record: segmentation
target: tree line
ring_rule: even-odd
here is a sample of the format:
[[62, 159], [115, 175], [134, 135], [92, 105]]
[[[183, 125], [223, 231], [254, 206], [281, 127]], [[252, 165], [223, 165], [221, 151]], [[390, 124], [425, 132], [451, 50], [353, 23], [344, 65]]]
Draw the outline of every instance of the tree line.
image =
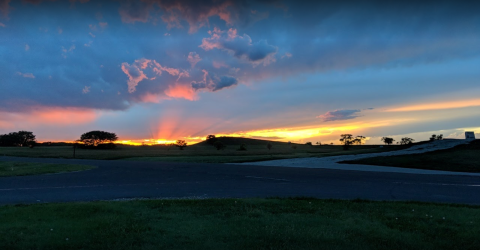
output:
[[[82, 134], [79, 140], [76, 141], [75, 145], [81, 148], [87, 148], [106, 149], [115, 148], [114, 142], [118, 140], [118, 136], [114, 133], [96, 130]], [[1, 135], [0, 136], [0, 146], [7, 147], [34, 147], [36, 144], [36, 136], [31, 131], [19, 131]], [[367, 137], [363, 136], [354, 136], [351, 134], [342, 134], [340, 140], [340, 141], [346, 151], [351, 145], [360, 145], [364, 143]], [[218, 150], [222, 150], [227, 147], [214, 135], [208, 135], [206, 138], [206, 142], [214, 147]], [[405, 145], [412, 144], [415, 140], [408, 137], [404, 137], [396, 144]], [[187, 142], [184, 140], [178, 140], [173, 145], [177, 146], [181, 150], [187, 146]], [[395, 140], [390, 137], [382, 137], [381, 141], [388, 145], [393, 144]], [[430, 141], [443, 140], [443, 134], [438, 135], [434, 134], [429, 139]], [[238, 150], [242, 151], [247, 150], [245, 144], [242, 144]], [[271, 150], [272, 146], [269, 142], [267, 145], [268, 150]], [[306, 145], [312, 146], [312, 142], [307, 142]], [[316, 145], [322, 145], [319, 141]]]

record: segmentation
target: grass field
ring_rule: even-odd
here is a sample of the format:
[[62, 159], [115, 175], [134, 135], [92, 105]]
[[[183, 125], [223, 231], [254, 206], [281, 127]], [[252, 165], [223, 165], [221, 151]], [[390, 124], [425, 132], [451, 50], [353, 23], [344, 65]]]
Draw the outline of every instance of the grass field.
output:
[[403, 202], [381, 202], [304, 199], [297, 199], [219, 199], [197, 200], [156, 200], [27, 205], [4, 206], [0, 208], [0, 249], [262, 249], [425, 249], [480, 249], [480, 206], [451, 205]]
[[53, 164], [37, 163], [15, 162], [6, 162], [0, 161], [0, 177], [15, 176], [34, 175], [52, 173], [56, 173], [78, 171], [87, 170], [95, 168], [94, 166], [81, 165], [65, 164]]
[[341, 162], [344, 163], [374, 165], [421, 169], [436, 170], [463, 172], [473, 172], [477, 173], [480, 172], [480, 140], [476, 140], [466, 145], [460, 145], [450, 149], [436, 151], [420, 154], [397, 156], [367, 158], [358, 160]]
[[[343, 147], [330, 145], [312, 146], [301, 144], [291, 144], [280, 142], [270, 142], [273, 147], [269, 151], [266, 146], [269, 141], [256, 140], [241, 138], [237, 138], [234, 140], [226, 140], [227, 147], [223, 150], [217, 150], [212, 146], [205, 143], [201, 143], [189, 146], [182, 150], [174, 146], [136, 146], [120, 145], [115, 149], [106, 150], [76, 149], [76, 158], [83, 159], [101, 159], [110, 160], [131, 158], [135, 160], [183, 162], [205, 162], [216, 163], [239, 162], [304, 157], [319, 157], [344, 154], [354, 154], [380, 152], [401, 149], [406, 147], [396, 145], [380, 147], [376, 145], [366, 145], [352, 146], [350, 150], [344, 152]], [[0, 147], [0, 155], [25, 157], [68, 158], [73, 158], [73, 146], [40, 146], [33, 148], [9, 147]], [[241, 144], [246, 144], [247, 151], [237, 151]], [[296, 146], [295, 150], [292, 146]]]

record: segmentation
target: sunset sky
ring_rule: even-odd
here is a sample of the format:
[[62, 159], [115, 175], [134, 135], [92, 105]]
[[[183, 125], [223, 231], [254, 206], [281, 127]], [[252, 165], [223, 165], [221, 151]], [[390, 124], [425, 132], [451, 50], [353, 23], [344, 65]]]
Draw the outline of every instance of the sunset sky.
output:
[[33, 131], [39, 141], [73, 141], [92, 129], [115, 132], [122, 141], [169, 140], [184, 139], [193, 143], [210, 134], [241, 136], [303, 143], [308, 142], [337, 143], [341, 133], [367, 136], [369, 144], [379, 144], [382, 136], [390, 136], [397, 139], [407, 135], [420, 142], [435, 133], [451, 138], [464, 138], [464, 131], [480, 131], [480, 1], [408, 1], [401, 3], [385, 1], [339, 1], [335, 4], [319, 1], [204, 1], [146, 0], [142, 1], [48, 0], [0, 0], [0, 134], [22, 130]]

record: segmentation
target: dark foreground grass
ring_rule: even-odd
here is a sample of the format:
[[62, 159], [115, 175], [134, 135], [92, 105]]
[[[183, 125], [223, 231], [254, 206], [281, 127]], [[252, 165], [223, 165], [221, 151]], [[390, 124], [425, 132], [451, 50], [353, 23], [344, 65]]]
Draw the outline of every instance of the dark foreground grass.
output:
[[408, 168], [449, 171], [460, 172], [465, 172], [480, 173], [480, 140], [476, 140], [466, 145], [460, 145], [450, 149], [436, 151], [420, 154], [397, 156], [367, 158], [353, 161], [345, 161], [341, 163], [361, 164], [370, 165], [388, 166]]
[[86, 170], [96, 168], [93, 166], [84, 165], [62, 164], [54, 164], [38, 163], [16, 162], [6, 162], [0, 161], [0, 177], [15, 176], [34, 175], [52, 173], [56, 173], [77, 171]]
[[480, 249], [480, 206], [471, 206], [402, 202], [388, 202], [321, 200], [307, 199], [218, 199], [196, 200], [160, 200], [47, 204], [6, 206], [0, 207], [0, 249], [263, 249], [426, 249]]

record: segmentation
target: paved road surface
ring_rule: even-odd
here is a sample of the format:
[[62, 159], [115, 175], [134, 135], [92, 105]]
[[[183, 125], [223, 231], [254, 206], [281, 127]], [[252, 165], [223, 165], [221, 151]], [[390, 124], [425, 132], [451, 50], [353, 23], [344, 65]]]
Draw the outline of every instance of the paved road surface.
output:
[[446, 139], [413, 146], [407, 149], [387, 152], [351, 155], [346, 155], [317, 158], [319, 157], [299, 158], [287, 159], [264, 161], [248, 163], [243, 163], [249, 165], [270, 166], [285, 167], [308, 168], [321, 168], [343, 170], [365, 171], [372, 172], [382, 172], [405, 173], [418, 174], [441, 175], [463, 175], [480, 176], [480, 173], [465, 173], [457, 172], [437, 171], [417, 169], [378, 166], [354, 164], [341, 164], [338, 162], [356, 160], [366, 158], [382, 156], [393, 156], [402, 155], [417, 154], [439, 150], [451, 148], [458, 145], [470, 143], [471, 140], [450, 139]]
[[397, 173], [351, 171], [327, 169], [301, 168], [224, 164], [202, 164], [114, 161], [57, 159], [47, 159], [0, 157], [0, 161], [19, 161], [86, 164], [98, 166], [97, 169], [79, 172], [33, 176], [0, 178], [0, 204], [56, 202], [105, 200], [128, 198], [183, 198], [192, 197], [201, 198], [224, 197], [272, 197], [305, 196], [323, 198], [391, 200], [407, 200], [474, 204], [480, 205], [480, 176], [425, 175]]

